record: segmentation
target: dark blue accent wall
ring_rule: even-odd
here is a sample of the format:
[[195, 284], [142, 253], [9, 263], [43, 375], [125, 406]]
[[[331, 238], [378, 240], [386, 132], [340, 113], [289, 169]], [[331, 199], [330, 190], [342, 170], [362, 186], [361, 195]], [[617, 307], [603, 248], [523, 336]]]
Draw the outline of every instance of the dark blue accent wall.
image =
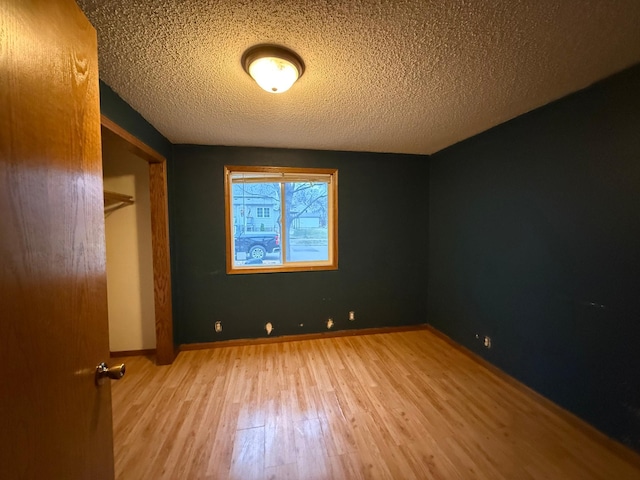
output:
[[[638, 450], [640, 445], [640, 65], [589, 88], [506, 123], [435, 154], [430, 159], [429, 323], [455, 340], [607, 434]], [[475, 335], [492, 337], [492, 349], [485, 349]]]
[[[177, 344], [218, 341], [230, 339], [266, 337], [265, 322], [273, 322], [272, 336], [324, 332], [328, 318], [333, 318], [336, 330], [426, 323], [426, 284], [428, 229], [428, 158], [424, 156], [297, 150], [176, 145], [170, 179], [175, 335]], [[227, 164], [335, 168], [339, 170], [339, 269], [335, 271], [226, 275], [223, 166]], [[223, 333], [214, 334], [214, 321], [223, 321]], [[356, 311], [356, 321], [348, 321], [349, 310]]]
[[101, 79], [99, 83], [100, 93], [100, 107], [101, 113], [147, 145], [155, 150], [169, 160], [171, 156], [172, 148], [172, 144], [148, 122], [105, 83]]

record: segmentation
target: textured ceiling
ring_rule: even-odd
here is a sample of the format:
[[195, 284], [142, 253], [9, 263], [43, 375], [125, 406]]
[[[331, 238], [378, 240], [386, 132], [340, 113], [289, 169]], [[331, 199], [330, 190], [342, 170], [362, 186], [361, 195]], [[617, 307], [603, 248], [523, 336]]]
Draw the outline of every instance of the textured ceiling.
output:
[[[100, 78], [173, 143], [299, 148], [429, 154], [584, 87], [640, 61], [640, 0], [325, 0], [267, 1], [237, 0], [77, 0], [98, 32]], [[243, 70], [239, 59], [247, 48], [258, 43], [277, 43], [295, 50], [307, 64], [305, 74], [288, 92], [278, 95], [263, 92]]]

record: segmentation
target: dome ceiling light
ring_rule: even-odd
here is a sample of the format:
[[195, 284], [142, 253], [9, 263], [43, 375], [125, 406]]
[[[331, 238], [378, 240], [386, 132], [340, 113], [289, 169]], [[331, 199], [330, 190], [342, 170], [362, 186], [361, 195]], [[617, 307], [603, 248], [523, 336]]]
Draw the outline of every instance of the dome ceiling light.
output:
[[252, 46], [244, 52], [241, 61], [244, 69], [258, 84], [261, 88], [270, 93], [282, 93], [288, 90], [303, 73], [305, 68], [302, 59], [294, 52], [284, 47], [267, 44]]

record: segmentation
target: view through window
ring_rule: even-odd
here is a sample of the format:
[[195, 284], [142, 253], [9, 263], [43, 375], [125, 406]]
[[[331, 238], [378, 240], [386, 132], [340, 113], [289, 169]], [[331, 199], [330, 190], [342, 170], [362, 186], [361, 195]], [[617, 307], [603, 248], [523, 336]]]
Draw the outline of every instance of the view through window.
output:
[[318, 169], [274, 167], [239, 167], [225, 166], [225, 204], [227, 240], [227, 273], [260, 273], [280, 271], [315, 270], [337, 269], [337, 169]]

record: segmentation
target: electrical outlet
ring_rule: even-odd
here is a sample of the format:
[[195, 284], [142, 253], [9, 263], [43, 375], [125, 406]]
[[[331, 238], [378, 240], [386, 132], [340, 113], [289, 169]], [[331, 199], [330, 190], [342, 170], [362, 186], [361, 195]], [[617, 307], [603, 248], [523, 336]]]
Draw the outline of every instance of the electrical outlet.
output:
[[217, 333], [221, 333], [223, 329], [221, 321], [216, 321], [215, 324], [215, 332]]
[[267, 322], [265, 325], [265, 329], [267, 333], [267, 335], [269, 335], [271, 334], [273, 330], [273, 326], [271, 322]]
[[355, 319], [355, 311], [349, 311], [348, 318], [350, 321], [354, 321]]
[[492, 344], [491, 342], [491, 338], [488, 336], [484, 336], [483, 344], [486, 348], [490, 349]]
[[331, 329], [334, 325], [334, 323], [332, 319], [333, 318], [329, 318], [327, 321], [326, 326], [327, 324], [327, 329]]

